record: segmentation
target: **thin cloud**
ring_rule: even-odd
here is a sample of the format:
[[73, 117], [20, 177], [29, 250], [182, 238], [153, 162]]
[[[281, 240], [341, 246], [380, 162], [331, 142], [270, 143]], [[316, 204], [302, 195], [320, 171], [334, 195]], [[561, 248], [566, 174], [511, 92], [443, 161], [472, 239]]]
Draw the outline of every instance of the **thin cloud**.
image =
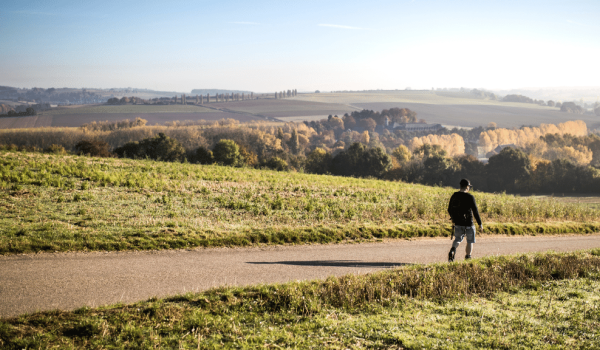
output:
[[260, 23], [254, 22], [229, 22], [227, 23], [233, 24], [250, 25], [260, 25]]
[[568, 23], [576, 25], [585, 27], [590, 28], [595, 28], [595, 26], [581, 23], [575, 21], [569, 20], [567, 20]]
[[367, 28], [363, 28], [350, 26], [343, 25], [329, 24], [318, 24], [318, 26], [323, 27], [327, 27], [340, 29], [355, 30], [368, 30]]

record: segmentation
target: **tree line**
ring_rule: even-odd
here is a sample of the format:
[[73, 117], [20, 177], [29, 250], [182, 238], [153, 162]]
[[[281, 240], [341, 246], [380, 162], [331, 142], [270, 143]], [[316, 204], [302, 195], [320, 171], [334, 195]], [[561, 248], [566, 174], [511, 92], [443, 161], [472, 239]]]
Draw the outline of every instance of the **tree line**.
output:
[[0, 114], [0, 117], [12, 117], [29, 116], [33, 116], [37, 115], [37, 113], [35, 109], [31, 107], [27, 107], [24, 111], [18, 112], [12, 109], [8, 110], [6, 114]]

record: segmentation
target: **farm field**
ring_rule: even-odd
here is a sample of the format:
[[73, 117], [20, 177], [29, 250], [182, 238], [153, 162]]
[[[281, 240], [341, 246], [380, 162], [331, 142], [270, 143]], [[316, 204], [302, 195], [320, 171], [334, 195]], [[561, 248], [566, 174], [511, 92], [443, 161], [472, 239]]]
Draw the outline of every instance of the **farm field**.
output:
[[425, 120], [429, 123], [439, 123], [445, 125], [453, 125], [467, 127], [486, 126], [489, 122], [494, 122], [500, 127], [510, 128], [525, 125], [538, 125], [542, 123], [559, 123], [575, 119], [585, 121], [589, 129], [595, 129], [600, 128], [600, 119], [592, 115], [584, 115], [565, 113], [561, 112], [556, 108], [524, 103], [510, 103], [473, 98], [468, 98], [458, 93], [421, 91], [397, 91], [399, 92], [342, 93], [299, 94], [295, 99], [310, 102], [332, 103], [334, 102], [347, 104], [358, 109], [367, 109], [377, 111], [393, 108], [409, 108], [417, 113], [417, 118]]
[[60, 107], [44, 112], [44, 114], [55, 115], [78, 114], [134, 114], [141, 113], [145, 114], [158, 113], [194, 113], [215, 112], [215, 110], [201, 106], [189, 105], [83, 105], [77, 106]]
[[244, 122], [262, 119], [248, 114], [241, 113], [223, 112], [217, 109], [200, 106], [189, 105], [95, 105], [93, 106], [83, 106], [63, 107], [44, 112], [51, 117], [51, 126], [58, 127], [77, 127], [93, 121], [117, 121], [127, 119], [132, 120], [139, 117], [147, 120], [149, 125], [160, 124], [173, 121], [197, 121], [201, 120], [210, 121], [214, 121], [229, 118], [235, 119]]
[[548, 107], [541, 109], [496, 105], [478, 105], [474, 104], [466, 105], [449, 105], [406, 103], [400, 105], [395, 103], [358, 103], [356, 107], [378, 111], [401, 106], [417, 112], [417, 118], [424, 119], [429, 123], [437, 123], [463, 126], [468, 127], [484, 126], [493, 121], [500, 127], [508, 128], [519, 127], [523, 125], [532, 125], [537, 126], [543, 123], [550, 124], [556, 124], [572, 120], [583, 120], [590, 130], [600, 128], [600, 118], [593, 116], [560, 112], [558, 109]]
[[[0, 151], [0, 205], [5, 213], [0, 219], [0, 254], [46, 251], [129, 250], [165, 249], [204, 246], [242, 246], [258, 244], [282, 244], [319, 243], [427, 236], [446, 236], [451, 233], [446, 211], [447, 200], [455, 189], [373, 180], [204, 165], [155, 162], [146, 160], [112, 159]], [[573, 203], [563, 203], [553, 199], [539, 199], [475, 192], [487, 233], [516, 234], [539, 234], [593, 232], [600, 230], [600, 211]]]
[[532, 195], [532, 197], [542, 199], [552, 198], [558, 201], [565, 203], [571, 203], [589, 207], [595, 209], [600, 209], [600, 198], [596, 195], [584, 195], [586, 194], [574, 195], [570, 194], [565, 196], [559, 193], [555, 194], [545, 195]]
[[93, 121], [110, 121], [114, 122], [127, 119], [132, 120], [139, 117], [148, 121], [147, 125], [164, 124], [173, 121], [198, 121], [202, 120], [209, 121], [215, 121], [229, 118], [245, 122], [263, 119], [246, 114], [244, 115], [237, 113], [232, 113], [215, 111], [210, 112], [194, 113], [124, 113], [96, 114], [88, 113], [80, 115], [76, 114], [56, 115], [52, 117], [52, 126], [57, 127], [77, 127]]
[[350, 106], [335, 102], [326, 103], [320, 102], [299, 100], [296, 96], [295, 98], [277, 99], [262, 99], [232, 102], [228, 103], [211, 103], [210, 107], [225, 108], [230, 110], [262, 115], [274, 118], [302, 116], [314, 116], [334, 114], [342, 115], [358, 109]]
[[429, 123], [467, 127], [484, 126], [493, 121], [500, 127], [519, 127], [523, 125], [538, 125], [542, 123], [559, 123], [570, 120], [579, 119], [586, 122], [590, 130], [600, 128], [600, 121], [596, 116], [564, 113], [555, 108], [523, 103], [508, 103], [472, 98], [460, 93], [421, 91], [398, 91], [394, 92], [300, 94], [296, 97], [283, 99], [262, 99], [208, 104], [204, 106], [186, 105], [94, 105], [62, 107], [44, 112], [36, 120], [29, 117], [21, 117], [3, 121], [0, 117], [0, 128], [27, 128], [45, 126], [63, 127], [72, 126], [76, 127], [94, 121], [114, 121], [139, 117], [148, 120], [148, 124], [161, 124], [177, 120], [219, 120], [225, 118], [231, 118], [243, 122], [273, 118], [283, 121], [302, 121], [319, 120], [331, 115], [341, 115], [357, 110], [368, 109], [377, 111], [393, 108], [408, 108], [417, 112], [417, 118], [425, 120]]
[[294, 99], [310, 102], [331, 103], [340, 103], [348, 105], [352, 105], [364, 103], [414, 103], [418, 104], [461, 105], [490, 105], [509, 106], [536, 109], [546, 109], [551, 107], [545, 107], [533, 104], [505, 102], [477, 98], [464, 94], [448, 92], [440, 92], [413, 90], [401, 90], [397, 91], [367, 92], [335, 93], [317, 93], [299, 94]]
[[39, 128], [52, 126], [52, 117], [47, 115], [36, 115], [38, 116], [16, 117], [4, 117], [0, 118], [0, 129], [26, 128]]
[[223, 287], [200, 293], [192, 293], [161, 299], [156, 298], [132, 304], [92, 308], [85, 307], [74, 311], [48, 311], [0, 320], [0, 346], [11, 349], [59, 347], [80, 348], [115, 347], [144, 348], [250, 348], [262, 346], [282, 348], [382, 348], [519, 348], [588, 349], [600, 347], [599, 327], [600, 315], [600, 250], [573, 253], [550, 253], [492, 257], [457, 263], [408, 266], [372, 274], [331, 277], [325, 280], [305, 281], [245, 287]]

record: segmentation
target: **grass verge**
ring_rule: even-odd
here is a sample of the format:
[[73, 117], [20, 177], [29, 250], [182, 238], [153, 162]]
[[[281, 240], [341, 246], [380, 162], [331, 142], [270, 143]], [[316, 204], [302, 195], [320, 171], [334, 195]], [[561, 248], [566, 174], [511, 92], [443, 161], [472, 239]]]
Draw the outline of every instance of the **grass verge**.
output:
[[[356, 241], [395, 238], [449, 236], [450, 230], [447, 202], [454, 189], [375, 180], [215, 166], [157, 162], [145, 160], [107, 159], [62, 155], [0, 151], [0, 207], [3, 214], [0, 218], [0, 254], [28, 253], [44, 251], [119, 250], [138, 250], [266, 244], [328, 243], [352, 240]], [[513, 235], [599, 232], [600, 228], [600, 211], [574, 203], [563, 203], [552, 198], [536, 198], [474, 192], [487, 232]]]
[[367, 275], [350, 275], [326, 280], [235, 288], [223, 288], [164, 299], [92, 309], [84, 308], [71, 312], [58, 311], [38, 313], [0, 321], [0, 346], [9, 349], [58, 347], [71, 348], [115, 347], [122, 348], [178, 347], [189, 348], [321, 347], [340, 348], [597, 348], [600, 344], [600, 256], [600, 250], [586, 252], [533, 254], [485, 258], [467, 262], [406, 267]]

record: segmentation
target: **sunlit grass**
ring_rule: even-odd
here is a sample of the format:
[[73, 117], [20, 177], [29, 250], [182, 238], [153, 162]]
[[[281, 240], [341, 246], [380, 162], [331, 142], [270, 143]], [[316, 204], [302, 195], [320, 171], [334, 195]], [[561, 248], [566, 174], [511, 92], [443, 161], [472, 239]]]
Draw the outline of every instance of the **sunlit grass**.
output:
[[[387, 181], [215, 166], [158, 162], [146, 160], [110, 159], [0, 151], [0, 206], [4, 209], [0, 221], [0, 253], [39, 251], [157, 249], [204, 246], [299, 243], [311, 242], [322, 243], [392, 237], [445, 236], [450, 234], [450, 222], [446, 211], [448, 198], [455, 189], [432, 187]], [[581, 232], [594, 232], [600, 229], [598, 209], [554, 200], [474, 192], [488, 233], [531, 234]]]

